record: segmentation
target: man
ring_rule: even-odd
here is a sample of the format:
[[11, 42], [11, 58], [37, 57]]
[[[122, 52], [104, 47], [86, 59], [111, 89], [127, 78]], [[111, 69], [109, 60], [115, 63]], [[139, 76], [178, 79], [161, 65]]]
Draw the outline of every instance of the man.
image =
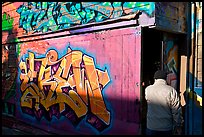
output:
[[181, 134], [181, 126], [183, 119], [181, 113], [180, 99], [179, 96], [174, 88], [168, 85], [167, 84], [166, 79], [167, 75], [165, 71], [159, 70], [155, 72], [154, 77], [155, 81], [153, 85], [149, 85], [145, 90], [145, 98], [147, 101], [147, 125], [146, 134], [149, 135], [172, 135], [174, 130], [176, 128], [176, 132], [180, 132], [177, 134]]

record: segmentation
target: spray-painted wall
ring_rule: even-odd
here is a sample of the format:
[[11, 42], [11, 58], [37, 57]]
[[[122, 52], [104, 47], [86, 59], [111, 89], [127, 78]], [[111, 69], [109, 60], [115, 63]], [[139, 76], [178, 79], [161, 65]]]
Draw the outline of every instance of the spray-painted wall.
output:
[[[140, 112], [139, 108], [140, 96], [140, 63], [141, 35], [140, 27], [131, 27], [124, 29], [107, 30], [103, 31], [74, 35], [79, 32], [89, 29], [93, 31], [104, 27], [102, 26], [83, 28], [85, 24], [97, 23], [128, 16], [138, 11], [142, 12], [138, 20], [139, 26], [151, 26], [155, 25], [159, 28], [163, 30], [186, 33], [185, 16], [186, 9], [183, 3], [177, 3], [173, 2], [168, 5], [167, 3], [141, 2], [14, 2], [2, 4], [2, 54], [2, 87], [3, 113], [9, 115], [14, 115], [18, 119], [46, 130], [61, 134], [140, 134]], [[176, 49], [166, 48], [166, 67], [173, 72], [176, 72], [172, 67], [172, 58], [168, 58], [172, 53], [172, 57], [176, 60]], [[202, 85], [200, 64], [199, 63], [202, 59], [198, 50], [198, 65], [196, 78], [198, 83]], [[202, 103], [201, 91], [202, 87], [197, 84], [196, 92]], [[167, 47], [171, 47], [171, 40], [166, 40]], [[105, 28], [111, 28], [116, 24], [110, 24]], [[81, 31], [74, 28], [78, 26], [82, 26]], [[201, 109], [195, 109], [200, 115]], [[199, 43], [198, 49], [203, 45]], [[189, 121], [195, 119], [186, 119]], [[190, 123], [189, 125], [198, 125]]]
[[[13, 82], [15, 86], [12, 93], [15, 117], [20, 120], [32, 125], [48, 131], [60, 134], [140, 134], [140, 60], [141, 38], [141, 27], [133, 27], [74, 35], [69, 35], [74, 32], [69, 30], [60, 32], [60, 30], [94, 22], [100, 22], [111, 19], [115, 19], [119, 17], [129, 15], [141, 9], [144, 19], [146, 16], [146, 24], [148, 20], [154, 17], [154, 3], [144, 2], [91, 2], [87, 3], [81, 2], [76, 3], [66, 2], [15, 2], [13, 3], [5, 3], [2, 10], [2, 47], [4, 55], [3, 64], [9, 63], [13, 66], [6, 66], [3, 70], [8, 71], [8, 68], [16, 68], [11, 72], [16, 76], [7, 83]], [[6, 85], [3, 93], [7, 94]], [[58, 33], [48, 33], [56, 31]], [[8, 102], [3, 98], [6, 104]], [[6, 77], [2, 80], [6, 81]]]
[[96, 22], [101, 22], [112, 19], [116, 19], [125, 16], [130, 15], [138, 11], [142, 11], [143, 13], [142, 15], [143, 19], [141, 24], [154, 24], [154, 20], [152, 21], [150, 20], [154, 19], [154, 14], [155, 6], [154, 2], [23, 2], [14, 2], [3, 7], [2, 14], [7, 13], [14, 21], [12, 26], [4, 26], [7, 27], [14, 27], [17, 29], [11, 33], [9, 37], [20, 36], [27, 36], [33, 34], [39, 34], [61, 30], [67, 29], [76, 26], [80, 26]]
[[177, 43], [178, 39], [176, 37], [171, 34], [166, 33], [164, 34], [163, 43], [164, 49], [162, 50], [164, 50], [163, 52], [164, 70], [166, 70], [168, 73], [167, 79], [167, 83], [172, 86], [176, 89], [177, 89], [177, 87], [179, 76], [179, 68], [178, 51], [178, 41]]
[[[140, 60], [140, 30], [130, 29], [124, 29], [108, 31], [100, 33], [92, 33], [84, 35], [79, 35], [68, 37], [31, 42], [22, 43], [20, 57], [18, 77], [19, 89], [17, 95], [20, 100], [17, 103], [17, 110], [19, 111], [16, 116], [18, 118], [50, 131], [54, 131], [63, 134], [67, 134], [71, 132], [82, 134], [90, 134], [104, 132], [104, 134], [139, 134], [139, 112], [140, 88], [134, 85], [139, 81], [140, 64], [134, 64]], [[132, 44], [126, 42], [131, 40]]]

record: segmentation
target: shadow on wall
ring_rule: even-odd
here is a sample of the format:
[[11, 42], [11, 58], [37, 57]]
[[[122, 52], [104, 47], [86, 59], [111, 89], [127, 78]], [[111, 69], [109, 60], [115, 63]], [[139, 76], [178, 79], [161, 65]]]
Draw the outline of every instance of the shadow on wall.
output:
[[192, 100], [193, 100], [196, 107], [201, 108], [202, 108], [202, 98], [201, 97], [199, 98], [198, 99], [199, 95], [194, 91], [190, 91], [192, 92], [188, 93], [188, 95], [191, 101]]
[[[134, 101], [132, 100], [118, 98], [109, 98], [99, 94], [96, 90], [92, 90], [87, 86], [88, 90], [83, 92], [83, 94], [78, 92], [75, 87], [73, 88], [70, 87], [61, 91], [51, 90], [49, 86], [44, 86], [44, 90], [39, 92], [35, 90], [38, 88], [31, 84], [20, 96], [19, 100], [20, 102], [18, 108], [20, 115], [20, 119], [27, 123], [31, 123], [38, 127], [48, 131], [54, 132], [61, 135], [78, 134], [91, 134], [114, 134], [135, 135], [139, 134], [140, 114], [140, 102], [137, 100]], [[101, 85], [100, 88], [104, 88]]]
[[[27, 123], [32, 123], [32, 125], [42, 129], [46, 131], [55, 133], [61, 135], [96, 135], [94, 134], [103, 135], [141, 135], [140, 129], [141, 119], [141, 115], [145, 115], [140, 112], [139, 106], [140, 106], [139, 102], [126, 99], [106, 98], [104, 101], [105, 105], [102, 109], [101, 100], [99, 97], [92, 98], [89, 96], [87, 105], [84, 101], [80, 101], [85, 96], [80, 96], [76, 102], [77, 98], [73, 98], [76, 94], [70, 91], [70, 92], [57, 93], [45, 103], [43, 100], [40, 100], [38, 105], [36, 102], [36, 96], [32, 96], [31, 94], [27, 94], [27, 102], [21, 99], [21, 105], [19, 110], [22, 110], [21, 120]], [[67, 100], [73, 101], [73, 104], [69, 103], [65, 100], [60, 99], [61, 95], [67, 96]], [[162, 106], [159, 104], [153, 104], [154, 109]], [[136, 116], [129, 117], [132, 115], [129, 113], [134, 113]], [[95, 101], [95, 104], [92, 104], [91, 101]], [[62, 100], [59, 104], [57, 100]], [[131, 105], [134, 110], [131, 110], [130, 105]], [[36, 106], [39, 106], [38, 110]], [[163, 120], [162, 123], [166, 123]], [[85, 104], [84, 106], [81, 104]], [[31, 105], [28, 104], [29, 102]], [[47, 105], [52, 104], [54, 105]], [[25, 104], [27, 103], [27, 106]]]
[[[2, 113], [8, 115], [15, 115], [15, 103], [16, 87], [17, 69], [18, 68], [17, 63], [17, 57], [16, 48], [16, 44], [8, 44], [17, 40], [16, 39], [17, 30], [13, 30], [13, 28], [9, 29], [6, 29], [2, 30], [2, 42], [3, 41], [6, 43], [2, 44]], [[2, 29], [4, 28], [3, 23], [2, 25]]]

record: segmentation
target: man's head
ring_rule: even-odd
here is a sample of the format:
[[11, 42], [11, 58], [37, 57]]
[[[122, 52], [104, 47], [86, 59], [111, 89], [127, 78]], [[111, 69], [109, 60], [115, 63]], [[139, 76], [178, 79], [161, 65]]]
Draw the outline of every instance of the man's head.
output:
[[166, 80], [167, 74], [164, 70], [157, 70], [154, 75], [154, 79], [162, 79]]

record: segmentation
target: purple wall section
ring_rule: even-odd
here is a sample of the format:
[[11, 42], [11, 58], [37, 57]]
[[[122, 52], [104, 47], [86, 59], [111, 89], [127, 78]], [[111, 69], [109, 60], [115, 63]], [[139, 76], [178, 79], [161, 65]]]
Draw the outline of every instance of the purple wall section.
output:
[[[129, 27], [130, 28], [119, 29], [83, 34], [64, 37], [49, 39], [43, 41], [25, 42], [21, 45], [21, 49], [19, 65], [19, 80], [18, 78], [19, 86], [17, 92], [18, 101], [17, 106], [16, 117], [31, 124], [49, 131], [61, 134], [132, 134], [136, 135], [140, 133], [140, 73], [141, 39], [141, 28]], [[54, 58], [57, 56], [53, 54], [58, 54], [58, 58], [50, 59], [53, 64], [53, 68], [58, 63], [53, 63], [63, 59], [70, 53], [74, 54], [75, 51], [79, 51], [82, 55], [93, 59], [95, 68], [90, 67], [91, 62], [86, 60], [88, 58], [82, 58], [85, 66], [86, 77], [89, 81], [90, 84], [94, 81], [92, 75], [97, 71], [99, 82], [102, 86], [98, 91], [93, 90], [93, 85], [91, 85], [92, 92], [88, 91], [86, 98], [80, 93], [78, 88], [72, 88], [82, 105], [81, 110], [84, 110], [83, 116], [78, 116], [77, 110], [73, 104], [65, 103], [61, 100], [64, 99], [65, 93], [57, 93], [57, 99], [53, 101], [53, 105], [49, 106], [49, 111], [44, 109], [52, 98], [48, 99], [48, 95], [44, 95], [46, 102], [42, 99], [41, 95], [36, 94], [31, 96], [32, 105], [25, 101], [30, 99], [23, 89], [26, 87], [34, 89], [34, 86], [25, 86], [32, 83], [31, 77], [35, 78], [41, 75], [40, 69], [35, 68], [36, 66], [35, 62], [45, 59], [52, 53]], [[61, 104], [66, 104], [72, 114], [66, 114], [62, 111], [59, 111], [59, 108], [54, 106], [55, 105], [60, 105], [59, 101], [56, 100], [60, 98]], [[75, 85], [79, 87], [77, 79], [81, 78], [73, 69]], [[104, 76], [106, 76], [107, 83], [103, 85], [104, 81], [98, 72], [102, 71]], [[24, 67], [27, 66], [28, 73], [23, 72], [23, 62], [25, 63]], [[25, 82], [25, 77], [29, 77], [30, 81]], [[34, 61], [34, 68], [32, 72], [32, 61]], [[38, 78], [36, 85], [40, 88], [38, 83], [40, 82]], [[62, 84], [63, 78], [57, 82]], [[37, 103], [39, 103], [39, 109], [36, 109]], [[35, 73], [38, 75], [28, 75], [31, 73]], [[56, 71], [52, 73], [57, 77]], [[58, 83], [55, 81], [51, 79], [52, 83]], [[30, 52], [35, 53], [31, 55], [28, 53]], [[68, 47], [72, 49], [68, 52]], [[46, 69], [49, 65], [44, 65]], [[45, 88], [41, 92], [45, 93]], [[41, 97], [37, 102], [37, 98]], [[50, 117], [46, 115], [54, 115]], [[72, 56], [72, 61], [75, 59]], [[86, 102], [87, 97], [89, 101]], [[26, 62], [26, 57], [28, 62]]]

